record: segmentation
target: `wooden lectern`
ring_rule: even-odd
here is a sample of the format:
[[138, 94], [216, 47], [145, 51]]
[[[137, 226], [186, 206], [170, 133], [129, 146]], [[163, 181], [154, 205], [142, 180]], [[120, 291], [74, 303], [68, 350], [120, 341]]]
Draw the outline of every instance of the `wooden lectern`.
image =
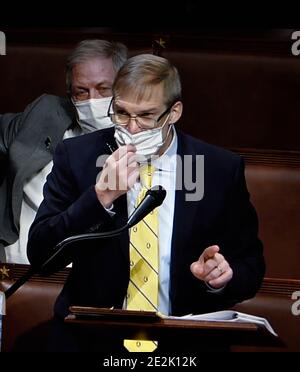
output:
[[[273, 335], [264, 328], [254, 323], [247, 323], [216, 321], [207, 321], [176, 319], [163, 319], [153, 312], [118, 310], [74, 306], [70, 308], [70, 313], [65, 319], [66, 324], [82, 331], [92, 329], [105, 330], [119, 339], [142, 339], [157, 340], [159, 344], [170, 345], [169, 351], [177, 351], [186, 350], [185, 345], [190, 345], [188, 349], [190, 352], [201, 351], [202, 347], [206, 350], [212, 351], [217, 350], [223, 351], [224, 345], [229, 352], [231, 346], [237, 345], [258, 346], [283, 346], [282, 341]], [[194, 344], [195, 349], [191, 349]]]

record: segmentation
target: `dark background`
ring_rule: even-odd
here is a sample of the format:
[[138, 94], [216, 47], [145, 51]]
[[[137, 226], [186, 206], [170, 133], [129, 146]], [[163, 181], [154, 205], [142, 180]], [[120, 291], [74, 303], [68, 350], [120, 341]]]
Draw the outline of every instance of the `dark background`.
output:
[[[112, 26], [103, 27], [97, 26], [61, 26], [58, 20], [64, 18], [60, 15], [55, 26], [38, 26], [36, 22], [29, 26], [13, 26], [11, 17], [11, 25], [0, 29], [6, 33], [7, 55], [0, 57], [0, 113], [23, 111], [26, 106], [43, 93], [65, 95], [65, 64], [67, 56], [71, 50], [81, 39], [100, 38], [124, 42], [128, 47], [131, 56], [140, 53], [155, 53], [170, 59], [177, 67], [181, 75], [183, 88], [184, 115], [179, 125], [183, 130], [206, 141], [228, 148], [249, 148], [294, 151], [300, 150], [299, 127], [300, 57], [293, 56], [291, 49], [293, 42], [291, 35], [296, 28], [215, 28], [211, 27], [190, 29], [183, 27], [168, 26], [151, 30], [146, 27], [126, 28], [122, 25], [118, 27]], [[29, 22], [29, 18], [22, 16], [23, 21]], [[160, 40], [164, 41], [164, 47], [159, 44]], [[36, 16], [31, 16], [38, 22]]]
[[123, 0], [73, 2], [51, 0], [51, 2], [40, 2], [27, 1], [22, 3], [6, 2], [0, 13], [0, 23], [1, 27], [14, 26], [57, 27], [112, 27], [134, 32], [138, 29], [145, 31], [158, 30], [163, 31], [170, 28], [179, 29], [200, 30], [205, 27], [216, 29], [224, 27], [234, 28], [238, 27], [243, 28], [247, 27], [254, 28], [290, 28], [299, 25], [299, 13], [296, 4], [288, 1], [267, 3], [251, 1], [245, 1], [241, 3], [228, 1], [224, 2], [213, 2], [194, 0], [153, 0], [149, 1]]

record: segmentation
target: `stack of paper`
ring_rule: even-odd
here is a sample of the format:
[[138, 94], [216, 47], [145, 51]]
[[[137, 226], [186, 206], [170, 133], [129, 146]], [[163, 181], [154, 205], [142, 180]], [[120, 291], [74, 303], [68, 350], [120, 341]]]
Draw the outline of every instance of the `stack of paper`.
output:
[[212, 321], [219, 322], [217, 321], [226, 322], [235, 322], [254, 323], [263, 327], [264, 327], [271, 333], [275, 336], [278, 337], [278, 336], [270, 324], [267, 319], [260, 317], [252, 315], [231, 310], [225, 310], [221, 311], [203, 314], [193, 315], [195, 314], [189, 314], [181, 317], [175, 316], [166, 316], [159, 313], [159, 317], [160, 316], [165, 319], [177, 319], [201, 321]]

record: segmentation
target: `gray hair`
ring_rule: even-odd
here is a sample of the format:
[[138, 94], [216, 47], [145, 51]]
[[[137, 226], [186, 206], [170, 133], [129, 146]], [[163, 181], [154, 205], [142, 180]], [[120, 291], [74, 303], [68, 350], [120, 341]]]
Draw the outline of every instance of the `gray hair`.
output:
[[90, 59], [99, 57], [104, 58], [111, 58], [115, 70], [117, 73], [127, 59], [127, 47], [123, 44], [119, 42], [112, 42], [104, 40], [96, 39], [91, 40], [85, 40], [81, 41], [71, 53], [67, 59], [66, 68], [66, 78], [67, 92], [70, 93], [72, 86], [72, 71], [75, 65], [85, 62]]
[[128, 59], [119, 71], [115, 79], [113, 86], [113, 95], [121, 94], [130, 91], [140, 100], [149, 98], [152, 94], [154, 87], [162, 83], [164, 88], [165, 104], [168, 106], [181, 99], [181, 84], [178, 71], [175, 66], [173, 66], [169, 60], [155, 55], [147, 54], [141, 54]]

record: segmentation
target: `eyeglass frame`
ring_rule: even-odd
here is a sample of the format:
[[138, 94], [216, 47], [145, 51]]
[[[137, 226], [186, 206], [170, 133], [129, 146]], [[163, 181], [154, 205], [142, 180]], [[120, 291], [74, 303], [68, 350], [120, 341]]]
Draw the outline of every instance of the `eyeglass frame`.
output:
[[151, 119], [154, 120], [156, 123], [156, 125], [152, 127], [148, 127], [146, 128], [140, 125], [140, 123], [136, 119], [139, 118], [139, 115], [133, 115], [126, 113], [126, 114], [128, 117], [126, 124], [115, 123], [113, 122], [111, 116], [113, 115], [117, 115], [114, 113], [110, 113], [110, 110], [112, 106], [115, 99], [115, 97], [113, 97], [108, 108], [107, 116], [110, 118], [114, 125], [127, 126], [129, 123], [131, 119], [135, 119], [136, 124], [140, 129], [145, 130], [153, 129], [157, 128], [160, 120], [171, 110], [175, 103], [174, 101], [157, 119]]

